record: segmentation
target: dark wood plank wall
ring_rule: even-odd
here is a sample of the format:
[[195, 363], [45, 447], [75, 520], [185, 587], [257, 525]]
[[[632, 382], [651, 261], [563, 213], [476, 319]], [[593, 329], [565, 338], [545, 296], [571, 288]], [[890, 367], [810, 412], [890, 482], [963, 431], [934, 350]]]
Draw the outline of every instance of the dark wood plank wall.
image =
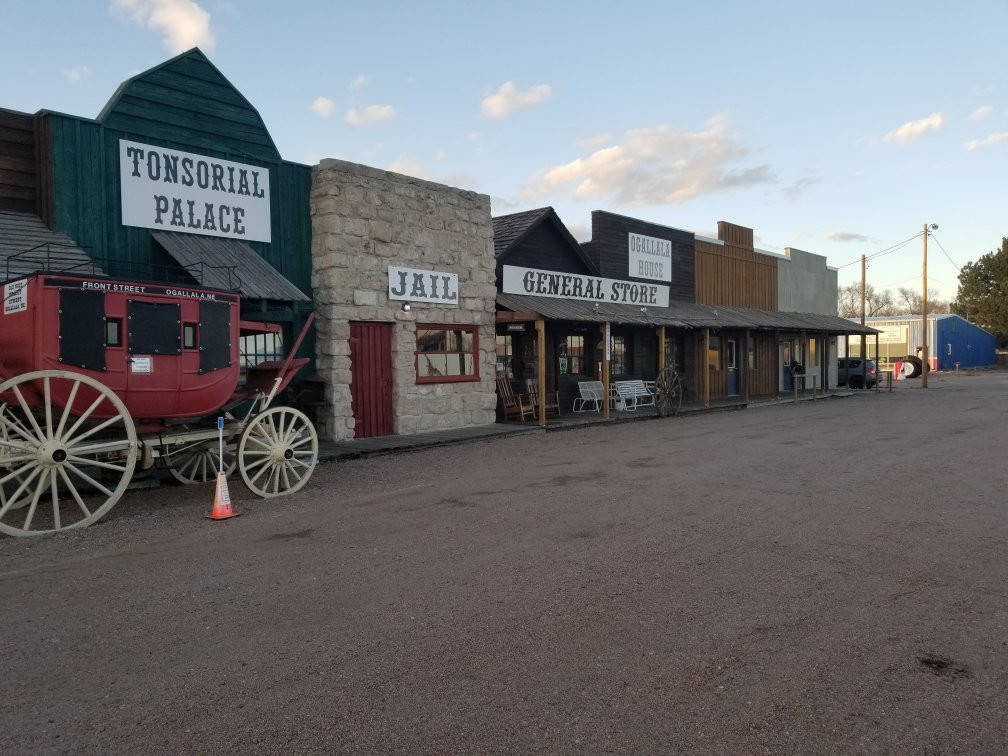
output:
[[501, 267], [505, 265], [584, 274], [591, 274], [592, 272], [566, 239], [550, 220], [546, 220], [531, 231], [518, 243], [511, 246], [497, 261], [498, 284], [500, 283]]
[[36, 213], [38, 202], [38, 171], [36, 141], [36, 116], [0, 109], [0, 209], [19, 212]]
[[629, 263], [628, 234], [632, 232], [671, 241], [672, 249], [672, 281], [667, 284], [670, 288], [670, 299], [680, 301], [693, 301], [694, 291], [694, 266], [693, 233], [603, 211], [592, 211], [592, 240], [582, 246], [597, 265], [603, 278], [628, 279]]
[[753, 234], [751, 229], [719, 221], [719, 238], [725, 243], [721, 245], [697, 239], [696, 244], [695, 282], [696, 302], [704, 304], [715, 304], [769, 310], [778, 310], [778, 271], [776, 258], [755, 252], [753, 248]]

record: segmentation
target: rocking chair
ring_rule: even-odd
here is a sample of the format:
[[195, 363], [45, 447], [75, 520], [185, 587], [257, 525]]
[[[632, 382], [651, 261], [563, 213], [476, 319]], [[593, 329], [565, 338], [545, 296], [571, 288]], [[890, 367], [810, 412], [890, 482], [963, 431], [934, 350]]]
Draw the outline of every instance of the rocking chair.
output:
[[[546, 391], [544, 404], [547, 416], [551, 415], [559, 417], [560, 413], [558, 392], [552, 392]], [[529, 398], [535, 411], [535, 417], [538, 417], [538, 381], [534, 378], [526, 379], [526, 385]]]

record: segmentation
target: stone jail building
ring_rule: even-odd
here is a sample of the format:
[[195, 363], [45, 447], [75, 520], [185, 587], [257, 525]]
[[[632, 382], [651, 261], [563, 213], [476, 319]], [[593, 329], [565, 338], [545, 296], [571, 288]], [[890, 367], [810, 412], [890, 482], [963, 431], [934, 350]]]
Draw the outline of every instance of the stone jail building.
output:
[[494, 314], [496, 293], [492, 226], [488, 196], [345, 161], [326, 159], [314, 168], [310, 204], [312, 224], [312, 281], [318, 318], [316, 346], [317, 370], [326, 384], [326, 403], [319, 416], [320, 435], [335, 440], [456, 428], [494, 423], [496, 407]]

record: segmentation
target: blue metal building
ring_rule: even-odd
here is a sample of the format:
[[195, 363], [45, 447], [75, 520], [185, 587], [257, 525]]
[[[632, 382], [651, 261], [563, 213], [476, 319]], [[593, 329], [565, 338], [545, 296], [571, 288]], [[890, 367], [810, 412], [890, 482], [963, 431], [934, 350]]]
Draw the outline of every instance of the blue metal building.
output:
[[[993, 335], [976, 325], [955, 314], [934, 314], [928, 316], [928, 344], [932, 370], [955, 370], [957, 362], [961, 368], [989, 366], [996, 364], [995, 339]], [[880, 331], [877, 356], [874, 339], [869, 337], [866, 350], [870, 358], [876, 358], [885, 363], [910, 355], [915, 355], [921, 343], [921, 318], [917, 316], [880, 316], [866, 318], [866, 324]], [[855, 356], [859, 354], [859, 340], [850, 339], [850, 355]], [[844, 350], [842, 344], [840, 351], [842, 357]]]

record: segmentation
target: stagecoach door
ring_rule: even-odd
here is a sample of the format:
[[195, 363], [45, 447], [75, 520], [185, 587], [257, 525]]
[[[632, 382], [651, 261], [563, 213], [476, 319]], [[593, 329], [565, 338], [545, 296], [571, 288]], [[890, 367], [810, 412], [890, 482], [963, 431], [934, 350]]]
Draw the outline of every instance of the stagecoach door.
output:
[[391, 435], [393, 431], [392, 404], [391, 323], [350, 322], [350, 345], [352, 409], [355, 422], [355, 438]]

